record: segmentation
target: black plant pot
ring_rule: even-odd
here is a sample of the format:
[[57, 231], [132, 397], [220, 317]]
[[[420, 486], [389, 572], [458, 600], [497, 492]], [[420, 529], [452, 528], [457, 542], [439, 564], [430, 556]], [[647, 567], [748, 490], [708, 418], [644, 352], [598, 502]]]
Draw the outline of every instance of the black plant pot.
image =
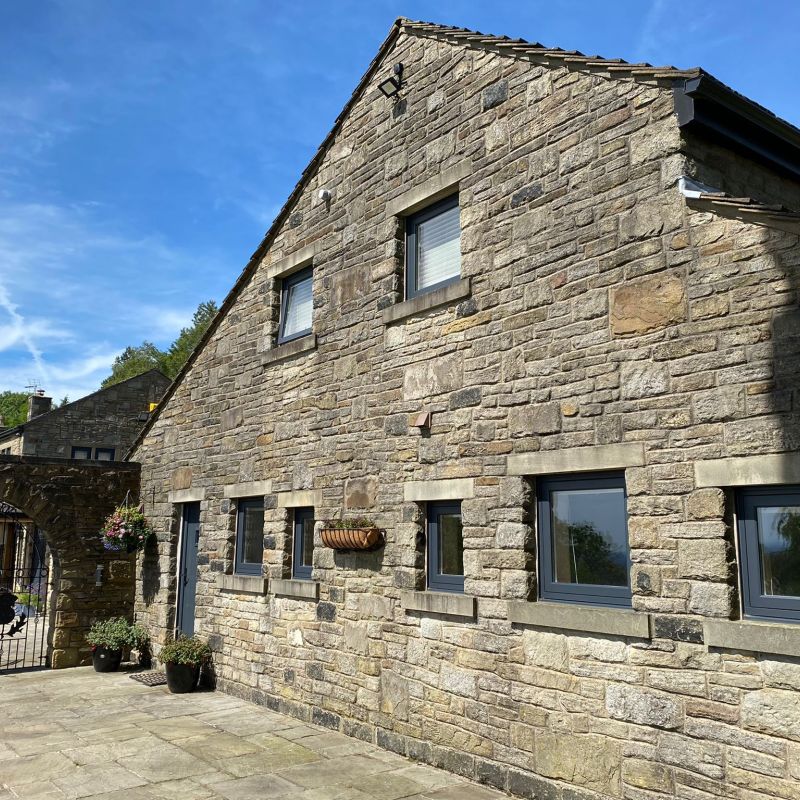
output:
[[101, 646], [96, 646], [93, 650], [92, 659], [94, 670], [98, 672], [110, 672], [118, 670], [122, 659], [122, 649], [114, 650]]
[[166, 663], [165, 668], [168, 688], [171, 693], [186, 693], [194, 691], [198, 684], [200, 673], [200, 665], [170, 663]]

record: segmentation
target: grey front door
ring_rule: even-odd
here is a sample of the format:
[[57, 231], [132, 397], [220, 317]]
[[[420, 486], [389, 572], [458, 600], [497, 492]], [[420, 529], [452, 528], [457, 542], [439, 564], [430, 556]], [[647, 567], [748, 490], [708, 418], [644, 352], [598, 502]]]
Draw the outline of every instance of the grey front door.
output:
[[178, 598], [176, 628], [178, 632], [191, 636], [194, 632], [195, 607], [196, 603], [197, 558], [200, 529], [200, 502], [184, 504], [182, 510], [181, 545], [178, 580]]

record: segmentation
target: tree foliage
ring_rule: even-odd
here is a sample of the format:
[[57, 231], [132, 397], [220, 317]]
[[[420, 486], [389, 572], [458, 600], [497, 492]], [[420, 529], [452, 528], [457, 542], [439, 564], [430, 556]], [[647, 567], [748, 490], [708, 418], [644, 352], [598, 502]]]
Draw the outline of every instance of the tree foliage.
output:
[[0, 416], [3, 420], [3, 425], [7, 427], [12, 427], [24, 423], [27, 418], [27, 406], [28, 394], [25, 392], [16, 392], [8, 390], [0, 393]]
[[199, 342], [218, 310], [217, 304], [212, 300], [200, 304], [194, 314], [191, 325], [182, 329], [177, 337], [167, 350], [161, 350], [151, 342], [145, 341], [140, 345], [127, 347], [114, 361], [111, 374], [101, 383], [103, 389], [153, 369], [158, 369], [171, 379], [175, 378]]

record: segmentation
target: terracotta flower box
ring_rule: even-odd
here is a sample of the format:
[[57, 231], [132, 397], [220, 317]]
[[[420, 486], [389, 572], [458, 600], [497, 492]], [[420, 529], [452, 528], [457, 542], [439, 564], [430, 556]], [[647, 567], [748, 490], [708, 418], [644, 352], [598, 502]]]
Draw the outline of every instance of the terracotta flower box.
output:
[[324, 545], [336, 550], [371, 550], [379, 546], [382, 542], [383, 538], [381, 530], [375, 527], [342, 527], [336, 528], [326, 527], [321, 530], [322, 541]]

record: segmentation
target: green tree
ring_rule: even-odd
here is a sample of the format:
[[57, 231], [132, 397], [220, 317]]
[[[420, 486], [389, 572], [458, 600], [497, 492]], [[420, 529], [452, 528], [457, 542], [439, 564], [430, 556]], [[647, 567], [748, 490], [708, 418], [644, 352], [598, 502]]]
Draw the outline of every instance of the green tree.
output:
[[162, 351], [152, 343], [147, 341], [138, 346], [130, 346], [114, 360], [111, 374], [102, 382], [101, 387], [105, 388], [153, 369], [158, 369], [171, 379], [175, 378], [199, 342], [218, 310], [217, 304], [212, 300], [200, 304], [194, 314], [190, 326], [182, 329], [175, 340], [166, 351]]
[[25, 392], [16, 392], [8, 390], [0, 393], [0, 416], [3, 420], [3, 425], [7, 427], [12, 427], [24, 423], [27, 418], [27, 402], [28, 394]]

